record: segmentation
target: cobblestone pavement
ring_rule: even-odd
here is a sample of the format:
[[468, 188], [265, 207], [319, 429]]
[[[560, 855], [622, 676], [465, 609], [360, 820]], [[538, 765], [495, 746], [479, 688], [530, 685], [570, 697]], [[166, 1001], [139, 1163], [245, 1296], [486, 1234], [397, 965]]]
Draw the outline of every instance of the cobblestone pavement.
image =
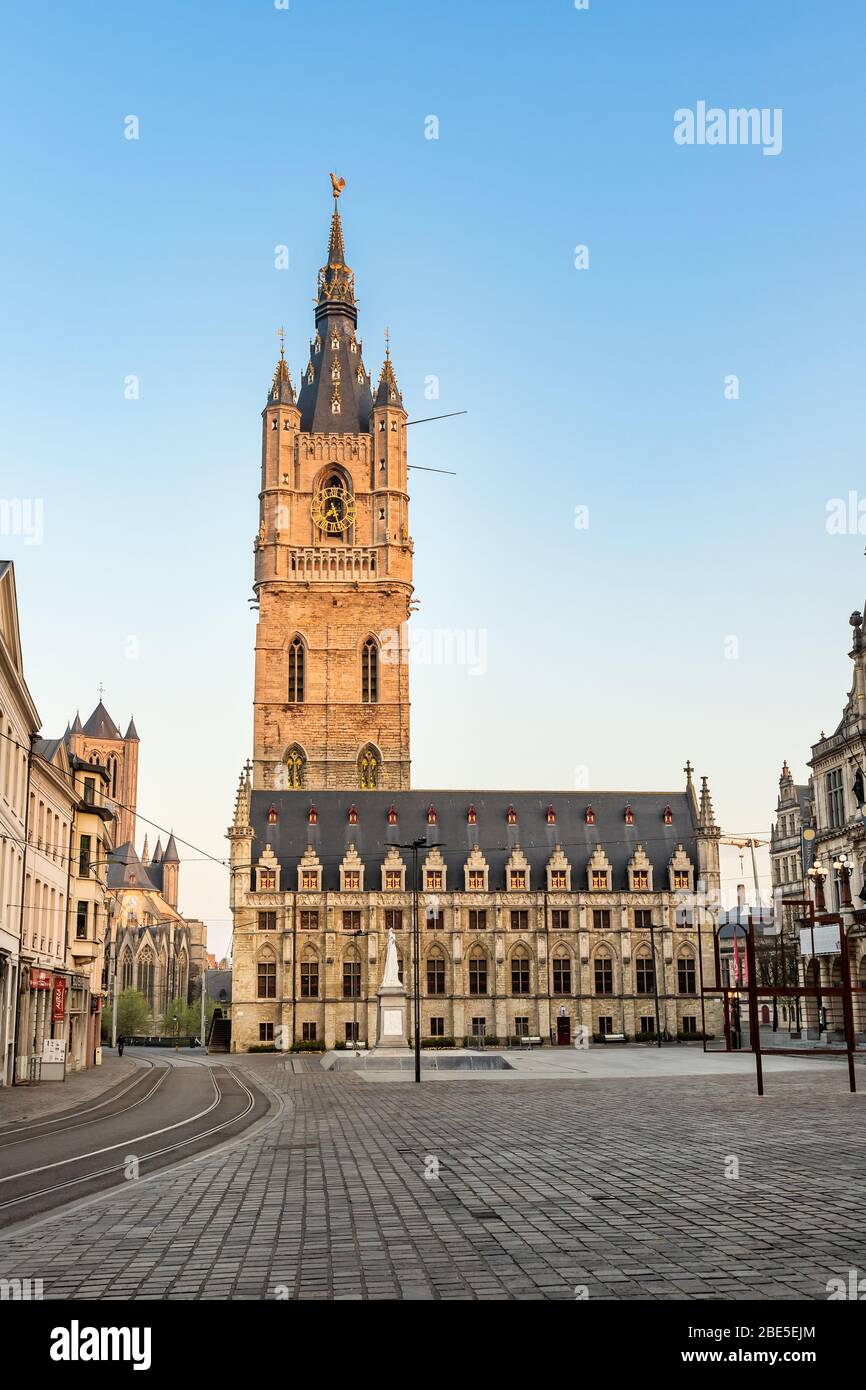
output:
[[[514, 1080], [510, 1086], [456, 1080], [425, 1087], [385, 1085], [319, 1070], [317, 1063], [266, 1056], [221, 1059], [270, 1092], [279, 1109], [233, 1145], [15, 1232], [0, 1240], [0, 1277], [43, 1278], [47, 1298], [572, 1299], [583, 1285], [590, 1299], [825, 1299], [827, 1279], [866, 1266], [866, 1193], [864, 1189], [864, 1096], [847, 1094], [844, 1073], [779, 1073], [762, 1101], [744, 1077], [628, 1078], [614, 1081]], [[731, 1155], [740, 1163], [738, 1179], [724, 1177]]]

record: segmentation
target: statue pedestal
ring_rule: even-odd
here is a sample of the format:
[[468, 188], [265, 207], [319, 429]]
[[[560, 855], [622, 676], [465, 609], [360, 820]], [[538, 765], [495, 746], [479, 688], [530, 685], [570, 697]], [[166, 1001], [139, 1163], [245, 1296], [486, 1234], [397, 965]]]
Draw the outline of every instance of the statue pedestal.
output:
[[406, 1026], [407, 1014], [406, 988], [402, 984], [390, 985], [382, 984], [377, 992], [378, 1001], [376, 1050], [409, 1047]]

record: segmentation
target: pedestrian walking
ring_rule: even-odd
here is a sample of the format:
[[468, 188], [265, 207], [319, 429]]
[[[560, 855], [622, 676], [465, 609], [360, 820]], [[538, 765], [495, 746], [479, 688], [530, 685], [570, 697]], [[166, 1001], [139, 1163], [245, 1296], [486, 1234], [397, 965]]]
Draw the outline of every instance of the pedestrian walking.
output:
[[117, 1042], [117, 1048], [119, 1057], [123, 1057], [124, 1045], [124, 1039], [121, 1035]]

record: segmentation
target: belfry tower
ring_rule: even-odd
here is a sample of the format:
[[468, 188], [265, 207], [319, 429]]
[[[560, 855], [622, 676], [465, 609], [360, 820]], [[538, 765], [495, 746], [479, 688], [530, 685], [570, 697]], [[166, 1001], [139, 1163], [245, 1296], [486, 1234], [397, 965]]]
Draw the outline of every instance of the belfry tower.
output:
[[257, 789], [407, 789], [410, 783], [407, 624], [412, 592], [412, 546], [408, 524], [406, 418], [388, 347], [376, 391], [363, 363], [352, 272], [346, 263], [338, 200], [345, 183], [332, 175], [334, 203], [326, 265], [319, 271], [314, 336], [297, 397], [282, 346], [263, 416], [260, 524], [255, 543], [255, 591], [259, 603], [255, 669], [253, 786]]

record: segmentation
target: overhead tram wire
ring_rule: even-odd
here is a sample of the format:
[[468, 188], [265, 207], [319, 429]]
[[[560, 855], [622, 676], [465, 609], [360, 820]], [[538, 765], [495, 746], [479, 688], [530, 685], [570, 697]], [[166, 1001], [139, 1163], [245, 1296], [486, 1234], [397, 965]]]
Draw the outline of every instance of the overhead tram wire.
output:
[[[460, 410], [462, 411], [451, 412], [431, 417], [424, 417], [414, 420], [407, 421], [407, 426], [439, 420], [467, 414], [468, 410]], [[418, 465], [407, 465], [407, 471], [411, 470], [420, 471], [427, 471], [445, 475], [457, 476], [456, 471], [440, 469]]]
[[[133, 812], [138, 819], [168, 836], [174, 835], [176, 841], [193, 850], [205, 860], [216, 863], [226, 868], [230, 867], [228, 860], [217, 857], [188, 841], [171, 829], [163, 826], [144, 815], [134, 806], [130, 806], [115, 798], [108, 798], [114, 806]], [[0, 738], [4, 739], [32, 758], [34, 750], [8, 734], [0, 733]], [[29, 848], [34, 849], [34, 842], [27, 841]], [[75, 856], [60, 856], [64, 858], [75, 858]], [[199, 862], [190, 860], [183, 862]], [[16, 837], [9, 836], [13, 841]]]

